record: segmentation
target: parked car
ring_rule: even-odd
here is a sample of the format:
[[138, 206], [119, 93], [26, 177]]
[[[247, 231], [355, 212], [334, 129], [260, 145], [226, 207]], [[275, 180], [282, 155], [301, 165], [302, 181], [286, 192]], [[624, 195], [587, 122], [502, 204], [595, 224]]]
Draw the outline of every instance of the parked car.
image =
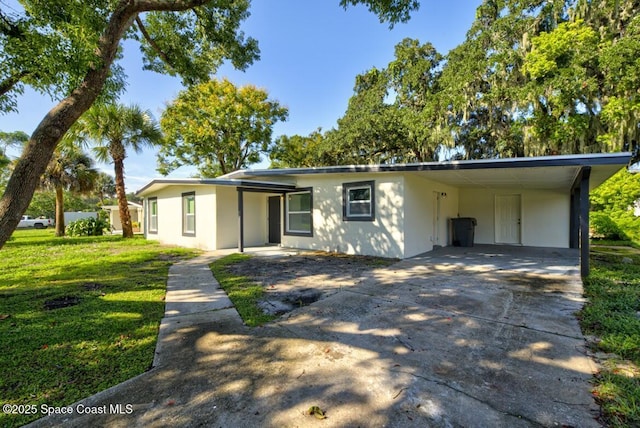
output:
[[44, 217], [34, 218], [28, 215], [24, 215], [18, 225], [18, 228], [28, 228], [43, 229], [54, 225], [53, 221]]

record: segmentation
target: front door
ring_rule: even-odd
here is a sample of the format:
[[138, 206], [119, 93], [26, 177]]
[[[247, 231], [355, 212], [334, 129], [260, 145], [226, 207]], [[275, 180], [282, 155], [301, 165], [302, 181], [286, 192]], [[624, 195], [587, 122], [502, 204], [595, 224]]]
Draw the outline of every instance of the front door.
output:
[[268, 198], [268, 215], [269, 219], [268, 223], [269, 227], [268, 235], [269, 243], [277, 244], [281, 244], [281, 211], [280, 196], [272, 196]]
[[495, 207], [495, 241], [499, 244], [521, 244], [521, 199], [520, 195], [497, 195]]

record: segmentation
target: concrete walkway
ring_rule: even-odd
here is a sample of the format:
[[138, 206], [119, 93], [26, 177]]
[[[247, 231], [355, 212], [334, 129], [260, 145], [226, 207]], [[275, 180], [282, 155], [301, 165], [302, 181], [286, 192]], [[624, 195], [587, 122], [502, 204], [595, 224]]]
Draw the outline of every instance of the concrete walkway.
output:
[[[154, 368], [148, 372], [72, 406], [105, 409], [107, 414], [79, 414], [43, 419], [31, 426], [185, 427], [206, 426], [237, 427], [270, 426], [519, 427], [559, 426], [596, 427], [597, 408], [590, 394], [590, 380], [595, 367], [583, 348], [585, 344], [574, 314], [583, 304], [580, 281], [577, 277], [577, 252], [494, 247], [475, 247], [471, 249], [447, 248], [376, 270], [358, 285], [345, 289], [266, 326], [252, 329], [244, 325], [206, 266], [215, 254], [175, 264], [170, 270], [165, 317], [161, 326]], [[327, 419], [321, 420], [304, 413], [313, 405], [325, 409]]]
[[211, 321], [211, 319], [220, 316], [236, 318], [237, 322], [243, 324], [241, 319], [227, 295], [219, 286], [208, 265], [221, 255], [211, 253], [190, 260], [182, 261], [171, 266], [169, 271], [165, 301], [165, 314], [160, 326], [153, 367], [162, 367], [163, 360], [168, 358], [171, 349], [165, 346], [170, 340], [169, 338], [176, 330]]

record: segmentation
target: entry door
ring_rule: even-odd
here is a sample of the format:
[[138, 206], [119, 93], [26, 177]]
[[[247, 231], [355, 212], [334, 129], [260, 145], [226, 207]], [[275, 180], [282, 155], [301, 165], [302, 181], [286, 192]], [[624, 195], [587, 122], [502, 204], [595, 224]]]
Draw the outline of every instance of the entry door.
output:
[[496, 195], [495, 226], [495, 242], [501, 244], [521, 244], [521, 195]]
[[280, 196], [272, 196], [268, 198], [268, 215], [269, 219], [268, 224], [268, 235], [269, 243], [280, 244], [281, 242], [281, 209]]

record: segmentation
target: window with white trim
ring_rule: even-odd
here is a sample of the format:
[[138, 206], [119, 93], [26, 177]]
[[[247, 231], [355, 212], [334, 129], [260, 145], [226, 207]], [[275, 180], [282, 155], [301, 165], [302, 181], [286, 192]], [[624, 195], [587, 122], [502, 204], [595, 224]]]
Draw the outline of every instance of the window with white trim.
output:
[[375, 220], [375, 181], [367, 181], [363, 182], [343, 183], [343, 221], [371, 221]]
[[195, 192], [182, 193], [182, 210], [183, 216], [182, 220], [183, 236], [195, 236], [196, 231], [195, 218]]
[[313, 236], [312, 207], [312, 189], [310, 188], [303, 191], [288, 193], [286, 196], [285, 219], [286, 226], [285, 231], [285, 235], [309, 236]]
[[158, 206], [157, 197], [148, 199], [148, 206], [149, 218], [148, 233], [158, 233]]

